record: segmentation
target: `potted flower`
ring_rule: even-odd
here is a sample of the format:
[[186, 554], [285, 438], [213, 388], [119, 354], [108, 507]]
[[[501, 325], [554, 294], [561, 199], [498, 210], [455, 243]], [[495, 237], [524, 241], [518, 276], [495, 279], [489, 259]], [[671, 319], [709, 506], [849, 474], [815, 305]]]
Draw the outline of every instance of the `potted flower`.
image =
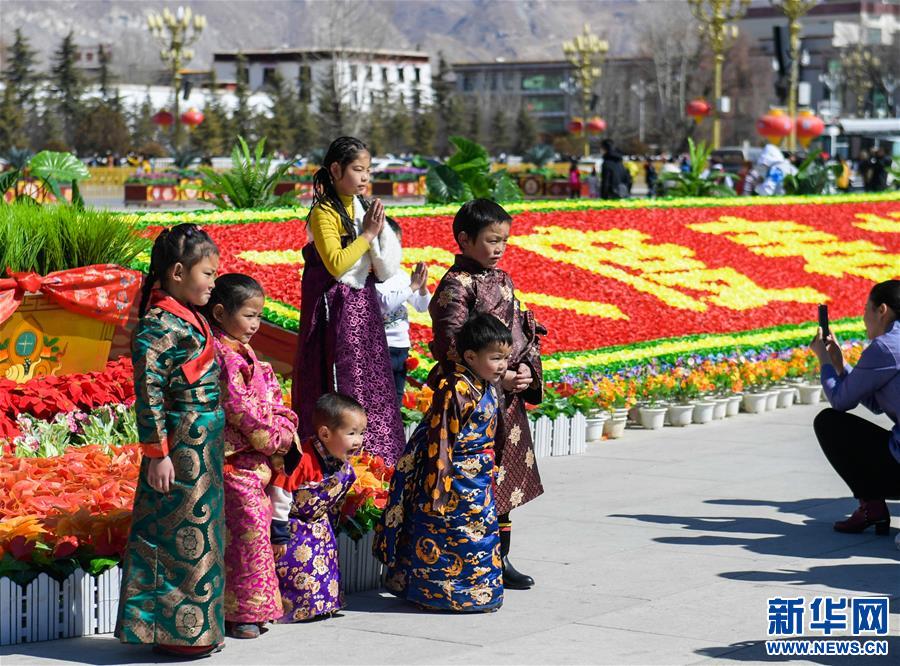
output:
[[673, 371], [674, 377], [674, 385], [669, 395], [672, 401], [668, 407], [667, 415], [669, 424], [676, 427], [685, 427], [691, 423], [694, 410], [694, 402], [699, 396], [699, 389], [697, 383], [691, 380], [692, 373], [684, 368], [677, 368]]
[[639, 393], [641, 400], [638, 408], [640, 423], [644, 428], [653, 430], [661, 428], [664, 424], [667, 412], [667, 407], [663, 401], [670, 393], [674, 385], [674, 380], [670, 374], [648, 374], [641, 383]]

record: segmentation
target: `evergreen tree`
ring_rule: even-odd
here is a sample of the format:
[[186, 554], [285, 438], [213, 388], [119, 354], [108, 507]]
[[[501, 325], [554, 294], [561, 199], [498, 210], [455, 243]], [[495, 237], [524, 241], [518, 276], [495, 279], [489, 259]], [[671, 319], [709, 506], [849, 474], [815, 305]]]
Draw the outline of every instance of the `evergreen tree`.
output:
[[[453, 92], [453, 84], [446, 80], [451, 71], [445, 59], [443, 52], [438, 53], [438, 66], [435, 75], [432, 79], [432, 86], [434, 93], [434, 105], [437, 115], [437, 150], [442, 154], [446, 153], [449, 145], [447, 137], [458, 133], [458, 119], [453, 118], [451, 108], [452, 99], [459, 99]], [[455, 128], [455, 132], [450, 129]]]
[[327, 146], [336, 138], [343, 135], [346, 122], [346, 111], [338, 89], [337, 74], [334, 64], [327, 73], [317, 84], [319, 90], [316, 117], [319, 132], [318, 145]]
[[502, 152], [506, 152], [509, 147], [507, 116], [502, 107], [498, 107], [495, 111], [491, 119], [491, 123], [490, 150], [496, 155]]
[[267, 137], [266, 148], [273, 151], [277, 150], [289, 155], [295, 154], [297, 134], [295, 116], [298, 101], [297, 96], [276, 70], [272, 78], [270, 94], [272, 100], [271, 111], [271, 117], [263, 119], [263, 134]]
[[110, 77], [109, 66], [110, 57], [108, 52], [101, 43], [98, 50], [98, 58], [100, 66], [99, 75], [99, 85], [101, 94], [104, 101], [109, 101], [111, 97], [110, 90], [110, 85], [111, 81]]
[[126, 119], [111, 103], [98, 100], [82, 116], [78, 123], [74, 144], [80, 155], [93, 154], [104, 155], [108, 153], [119, 155], [126, 153], [130, 149], [131, 139]]
[[373, 156], [385, 154], [389, 150], [388, 143], [388, 126], [386, 115], [386, 110], [389, 106], [386, 92], [382, 92], [373, 98], [372, 104], [369, 113], [367, 144]]
[[192, 147], [202, 152], [205, 157], [209, 157], [225, 155], [230, 148], [231, 137], [228, 131], [228, 120], [214, 87], [208, 91], [205, 106], [203, 110], [204, 118], [203, 122], [192, 131], [190, 138]]
[[140, 151], [143, 146], [148, 143], [155, 140], [156, 130], [156, 126], [153, 122], [153, 109], [149, 95], [147, 95], [144, 101], [140, 106], [135, 108], [131, 115], [131, 144], [134, 149]]
[[413, 134], [414, 142], [413, 151], [431, 156], [434, 152], [434, 147], [437, 130], [438, 119], [434, 107], [423, 107], [421, 103], [421, 98], [418, 89], [415, 94], [414, 103], [414, 119]]
[[318, 133], [318, 129], [308, 103], [305, 101], [301, 101], [296, 110], [294, 123], [296, 131], [295, 142], [295, 151], [299, 153], [304, 154], [311, 150], [317, 145]]
[[36, 51], [30, 48], [29, 40], [23, 36], [20, 27], [14, 31], [14, 43], [8, 48], [7, 65], [2, 77], [7, 88], [11, 88], [14, 96], [14, 103], [23, 113], [33, 108], [37, 76], [33, 70], [36, 63]]
[[71, 145], [75, 136], [76, 126], [82, 111], [82, 81], [79, 73], [75, 65], [77, 50], [74, 41], [74, 35], [71, 30], [63, 40], [59, 48], [55, 53], [53, 66], [51, 72], [51, 79], [54, 93], [56, 110], [62, 121], [62, 138], [66, 143]]
[[405, 101], [403, 94], [400, 92], [391, 104], [393, 111], [388, 122], [389, 134], [389, 144], [392, 151], [396, 153], [404, 153], [409, 151], [413, 143], [413, 121], [410, 114], [410, 110]]
[[242, 136], [250, 143], [252, 136], [252, 113], [249, 107], [249, 74], [246, 57], [240, 51], [237, 56], [236, 69], [236, 84], [235, 89], [236, 105], [231, 118], [231, 130], [233, 134]]
[[65, 152], [70, 149], [71, 144], [65, 140], [62, 124], [59, 114], [49, 105], [45, 105], [38, 122], [35, 137], [34, 144], [37, 150], [47, 150]]
[[26, 148], [29, 142], [25, 132], [25, 119], [23, 111], [16, 101], [16, 90], [8, 85], [3, 92], [2, 102], [0, 102], [0, 153], [4, 153], [13, 148]]
[[451, 136], [465, 134], [467, 121], [466, 106], [462, 99], [459, 95], [454, 94], [449, 99], [446, 113], [441, 109], [444, 118], [443, 123], [443, 130], [444, 134], [442, 140], [445, 147], [442, 154], [446, 154], [448, 143], [447, 138]]
[[522, 155], [537, 144], [538, 134], [536, 122], [524, 104], [522, 104], [517, 115], [515, 123], [515, 139], [513, 145], [514, 152], [518, 155]]

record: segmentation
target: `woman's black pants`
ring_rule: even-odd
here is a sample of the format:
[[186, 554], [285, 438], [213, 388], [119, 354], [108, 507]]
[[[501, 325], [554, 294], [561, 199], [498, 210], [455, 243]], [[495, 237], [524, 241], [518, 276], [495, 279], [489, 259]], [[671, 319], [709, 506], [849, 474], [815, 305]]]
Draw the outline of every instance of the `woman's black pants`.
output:
[[894, 499], [900, 498], [900, 464], [889, 449], [890, 431], [858, 416], [827, 407], [815, 417], [814, 429], [823, 452], [834, 469], [847, 484], [856, 498], [865, 500]]

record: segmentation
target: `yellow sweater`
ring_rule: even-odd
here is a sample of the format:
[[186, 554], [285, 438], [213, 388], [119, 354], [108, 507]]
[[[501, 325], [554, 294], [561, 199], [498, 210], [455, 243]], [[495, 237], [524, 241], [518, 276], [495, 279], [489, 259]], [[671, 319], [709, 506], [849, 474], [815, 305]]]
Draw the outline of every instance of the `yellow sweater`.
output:
[[[312, 211], [309, 224], [315, 247], [325, 267], [335, 278], [339, 278], [353, 266], [370, 248], [369, 241], [360, 235], [345, 248], [341, 246], [341, 238], [347, 235], [343, 228], [339, 214], [330, 207], [324, 207], [318, 204]], [[340, 196], [341, 200], [352, 220], [354, 217], [354, 196]]]

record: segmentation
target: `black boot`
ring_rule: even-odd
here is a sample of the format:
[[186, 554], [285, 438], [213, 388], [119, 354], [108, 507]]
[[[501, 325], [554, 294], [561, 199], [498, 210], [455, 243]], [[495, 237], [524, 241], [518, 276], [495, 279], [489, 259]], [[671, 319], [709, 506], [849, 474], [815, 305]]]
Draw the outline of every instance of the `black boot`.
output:
[[500, 529], [500, 539], [502, 564], [503, 584], [506, 589], [515, 589], [522, 590], [531, 588], [534, 584], [533, 578], [518, 571], [515, 568], [510, 562], [508, 556], [510, 548], [511, 534], [511, 530], [508, 526]]

